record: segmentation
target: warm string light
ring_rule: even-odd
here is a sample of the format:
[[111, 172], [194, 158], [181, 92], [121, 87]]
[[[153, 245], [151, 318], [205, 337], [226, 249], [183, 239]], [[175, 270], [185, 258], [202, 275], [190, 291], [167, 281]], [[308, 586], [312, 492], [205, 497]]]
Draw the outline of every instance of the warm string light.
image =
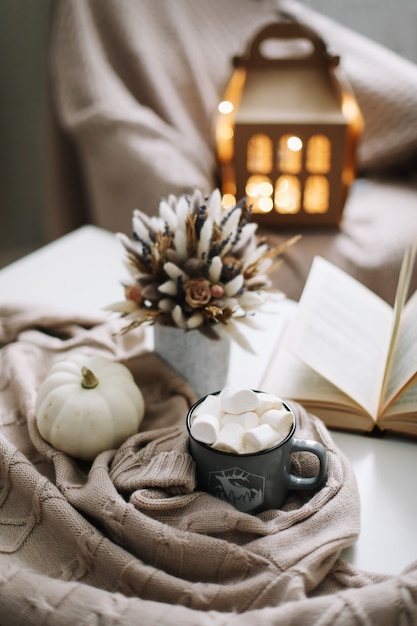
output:
[[295, 135], [285, 135], [278, 141], [278, 163], [279, 169], [282, 173], [278, 176], [274, 185], [269, 175], [273, 169], [272, 140], [264, 134], [258, 134], [249, 139], [247, 153], [247, 170], [254, 173], [247, 180], [245, 187], [245, 194], [252, 203], [255, 212], [267, 213], [275, 209], [278, 213], [287, 214], [294, 214], [300, 211], [303, 196], [303, 207], [306, 212], [313, 213], [322, 213], [328, 210], [329, 200], [329, 187], [327, 179], [324, 175], [328, 173], [330, 169], [331, 146], [328, 138], [323, 135], [314, 135], [307, 141], [306, 162], [306, 170], [310, 174], [306, 179], [303, 191], [300, 179], [297, 175], [302, 172], [302, 165], [304, 144], [301, 138]]

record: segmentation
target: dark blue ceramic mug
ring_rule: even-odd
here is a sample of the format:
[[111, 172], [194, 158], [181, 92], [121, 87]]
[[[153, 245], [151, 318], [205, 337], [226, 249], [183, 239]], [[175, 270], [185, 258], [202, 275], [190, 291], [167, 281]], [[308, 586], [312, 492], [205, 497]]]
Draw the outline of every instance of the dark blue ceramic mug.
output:
[[[273, 447], [258, 452], [240, 454], [221, 451], [197, 440], [191, 435], [191, 427], [193, 412], [206, 396], [197, 401], [188, 411], [186, 423], [189, 435], [189, 449], [196, 466], [197, 488], [230, 503], [240, 511], [253, 514], [267, 509], [280, 508], [285, 502], [290, 490], [314, 490], [323, 485], [327, 477], [327, 452], [323, 445], [313, 440], [299, 439], [294, 437], [296, 426], [295, 417], [288, 404], [284, 403], [285, 408], [293, 414], [293, 425], [285, 439]], [[291, 473], [291, 454], [304, 451], [318, 456], [319, 468], [317, 475], [313, 477], [300, 477]]]

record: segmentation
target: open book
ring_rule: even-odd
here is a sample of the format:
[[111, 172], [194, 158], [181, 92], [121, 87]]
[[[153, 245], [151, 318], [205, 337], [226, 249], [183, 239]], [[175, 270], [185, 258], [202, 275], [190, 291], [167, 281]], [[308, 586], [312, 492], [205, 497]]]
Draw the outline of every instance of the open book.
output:
[[406, 251], [400, 274], [395, 303], [393, 308], [351, 276], [320, 257], [315, 258], [299, 303], [282, 341], [272, 358], [262, 385], [262, 389], [299, 402], [308, 410], [320, 417], [331, 428], [355, 431], [370, 431], [377, 428], [417, 437], [417, 291], [407, 302], [407, 293], [416, 253], [416, 244]]

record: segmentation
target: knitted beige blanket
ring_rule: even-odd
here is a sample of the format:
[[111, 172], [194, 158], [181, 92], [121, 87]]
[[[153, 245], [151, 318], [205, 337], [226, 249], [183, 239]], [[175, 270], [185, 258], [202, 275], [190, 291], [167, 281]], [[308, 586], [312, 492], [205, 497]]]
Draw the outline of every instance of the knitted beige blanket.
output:
[[[401, 625], [417, 623], [417, 563], [397, 578], [356, 571], [340, 559], [341, 550], [353, 543], [359, 532], [359, 501], [354, 476], [349, 464], [319, 420], [294, 403], [298, 436], [317, 439], [327, 448], [329, 459], [328, 483], [316, 493], [290, 495], [282, 510], [270, 510], [254, 516], [239, 512], [229, 504], [196, 490], [193, 462], [188, 454], [185, 415], [194, 398], [189, 386], [152, 353], [145, 351], [142, 329], [123, 337], [114, 336], [115, 324], [91, 319], [70, 319], [48, 312], [4, 308], [0, 309], [0, 495], [0, 626], [109, 624], [116, 625], [149, 624], [252, 624], [332, 624]], [[144, 395], [147, 412], [139, 433], [126, 441], [119, 449], [102, 452], [91, 464], [78, 462], [55, 450], [40, 437], [35, 421], [34, 407], [37, 390], [51, 365], [75, 352], [100, 354], [127, 363]], [[300, 472], [308, 471], [307, 455], [300, 454], [294, 465]]]

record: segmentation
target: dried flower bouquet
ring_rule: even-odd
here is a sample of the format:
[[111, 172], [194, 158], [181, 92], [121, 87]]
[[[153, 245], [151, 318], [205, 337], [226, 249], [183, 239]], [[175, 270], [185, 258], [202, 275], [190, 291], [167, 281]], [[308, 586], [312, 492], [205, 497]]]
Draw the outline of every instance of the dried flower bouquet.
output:
[[219, 325], [234, 339], [246, 348], [250, 349], [244, 336], [237, 327], [237, 322], [254, 326], [253, 313], [264, 305], [271, 290], [271, 283], [267, 274], [277, 267], [278, 256], [299, 237], [292, 239], [275, 248], [270, 248], [265, 241], [259, 242], [256, 235], [257, 224], [250, 223], [251, 211], [243, 200], [231, 208], [222, 209], [220, 191], [216, 190], [206, 199], [198, 189], [192, 195], [170, 196], [159, 204], [159, 216], [151, 217], [138, 210], [133, 211], [133, 238], [117, 233], [127, 253], [127, 265], [132, 277], [132, 281], [124, 285], [126, 300], [109, 305], [107, 309], [121, 313], [128, 323], [122, 332], [126, 332], [142, 324], [163, 324], [189, 330], [196, 329], [212, 339], [220, 338], [215, 327]]

